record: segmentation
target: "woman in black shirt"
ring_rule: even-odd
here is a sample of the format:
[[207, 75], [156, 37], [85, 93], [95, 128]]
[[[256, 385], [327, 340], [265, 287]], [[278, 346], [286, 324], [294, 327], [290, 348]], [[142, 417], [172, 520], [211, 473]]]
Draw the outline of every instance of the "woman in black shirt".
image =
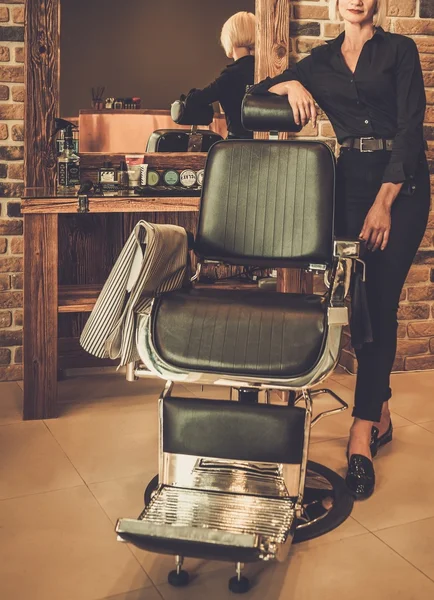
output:
[[337, 234], [364, 240], [369, 250], [365, 258], [367, 270], [366, 285], [373, 340], [356, 348], [358, 370], [355, 394], [354, 420], [349, 437], [347, 485], [358, 498], [368, 497], [374, 491], [375, 475], [371, 459], [380, 447], [392, 440], [392, 429], [388, 401], [391, 397], [389, 382], [397, 345], [397, 311], [403, 285], [426, 228], [430, 202], [430, 183], [423, 138], [423, 124], [425, 109], [425, 92], [418, 52], [413, 39], [385, 32], [380, 26], [386, 15], [386, 0], [331, 0], [331, 11], [338, 10], [345, 23], [345, 31], [326, 45], [315, 48], [310, 55], [277, 77], [265, 80], [253, 88], [252, 93], [274, 93], [287, 96], [297, 122], [304, 125], [310, 120], [316, 125], [315, 100], [330, 119], [341, 147], [337, 168], [336, 211], [337, 217]]
[[233, 63], [227, 66], [216, 80], [202, 90], [192, 90], [187, 97], [188, 104], [192, 106], [196, 103], [200, 105], [213, 103], [218, 101], [222, 107], [225, 114], [228, 132], [228, 137], [248, 139], [253, 137], [253, 133], [245, 130], [241, 123], [241, 106], [243, 98], [246, 92], [246, 88], [254, 83], [254, 55], [256, 22], [254, 14], [243, 11], [235, 14], [223, 25], [221, 36], [221, 42], [228, 58], [234, 59]]

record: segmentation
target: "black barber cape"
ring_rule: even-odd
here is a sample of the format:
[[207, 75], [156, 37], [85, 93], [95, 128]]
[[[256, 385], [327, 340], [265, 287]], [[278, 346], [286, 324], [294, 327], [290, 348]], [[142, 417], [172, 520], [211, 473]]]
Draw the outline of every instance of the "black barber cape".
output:
[[383, 182], [399, 183], [414, 176], [420, 153], [423, 149], [423, 123], [426, 103], [424, 85], [418, 52], [415, 42], [408, 37], [386, 32], [380, 27], [375, 29], [374, 35], [363, 47], [354, 74], [349, 70], [340, 51], [346, 33], [323, 45], [313, 49], [311, 55], [276, 77], [267, 79], [253, 87], [251, 94], [267, 94], [270, 87], [281, 82], [297, 80], [308, 90], [330, 119], [339, 143], [347, 138], [369, 137], [395, 139], [390, 162], [385, 170]]
[[241, 104], [246, 91], [247, 86], [251, 86], [254, 82], [254, 56], [250, 55], [241, 58], [226, 67], [217, 79], [205, 88], [201, 90], [192, 90], [188, 95], [187, 100], [190, 105], [197, 103], [201, 105], [206, 104], [211, 104], [218, 101], [221, 105], [225, 114], [228, 131], [232, 136], [249, 139], [253, 138], [253, 133], [244, 129], [241, 123]]

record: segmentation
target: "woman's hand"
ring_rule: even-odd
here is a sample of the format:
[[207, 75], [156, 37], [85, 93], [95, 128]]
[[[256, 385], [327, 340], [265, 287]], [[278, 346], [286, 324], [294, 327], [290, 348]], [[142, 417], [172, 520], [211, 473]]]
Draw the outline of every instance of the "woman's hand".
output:
[[391, 226], [391, 208], [402, 187], [402, 183], [397, 184], [389, 182], [383, 183], [378, 193], [374, 203], [366, 216], [362, 230], [358, 237], [366, 242], [368, 249], [374, 251], [380, 248], [384, 250], [388, 243]]
[[391, 225], [391, 208], [383, 203], [374, 203], [366, 216], [362, 230], [359, 237], [366, 242], [367, 248], [370, 250], [375, 251], [381, 247], [381, 251], [385, 249], [387, 245], [389, 237]]
[[292, 109], [294, 116], [294, 120], [297, 125], [301, 125], [304, 127], [311, 119], [313, 127], [316, 127], [317, 117], [317, 113], [313, 97], [299, 81], [290, 81], [274, 85], [268, 90], [271, 92], [280, 95], [287, 95], [289, 103]]

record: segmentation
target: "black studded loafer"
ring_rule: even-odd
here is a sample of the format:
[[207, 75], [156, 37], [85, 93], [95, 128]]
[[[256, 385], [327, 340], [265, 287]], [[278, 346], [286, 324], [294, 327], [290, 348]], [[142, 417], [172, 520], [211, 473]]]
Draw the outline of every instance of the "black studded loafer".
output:
[[378, 437], [378, 429], [373, 426], [372, 428], [371, 435], [370, 448], [372, 456], [374, 457], [377, 455], [379, 448], [387, 444], [392, 441], [393, 437], [393, 428], [392, 421], [390, 420], [388, 429], [382, 436]]
[[360, 500], [369, 498], [372, 494], [375, 488], [375, 473], [372, 461], [363, 455], [358, 454], [354, 454], [349, 458], [348, 465], [348, 470], [345, 481], [348, 489], [354, 495], [356, 499]]

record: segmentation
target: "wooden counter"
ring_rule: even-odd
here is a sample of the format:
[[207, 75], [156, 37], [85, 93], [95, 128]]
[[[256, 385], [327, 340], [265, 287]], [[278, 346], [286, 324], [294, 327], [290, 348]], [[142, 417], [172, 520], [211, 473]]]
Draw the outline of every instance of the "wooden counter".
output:
[[[59, 361], [59, 351], [66, 353], [71, 359], [66, 366], [78, 366], [80, 350], [77, 337], [58, 339], [59, 327], [58, 317], [63, 313], [88, 313], [92, 310], [103, 284], [59, 285], [59, 266], [62, 255], [58, 247], [64, 248], [69, 232], [64, 220], [78, 219], [86, 224], [91, 236], [99, 236], [91, 247], [83, 248], [80, 236], [76, 240], [74, 259], [80, 271], [84, 271], [93, 262], [104, 259], [106, 272], [122, 245], [122, 239], [128, 235], [137, 219], [144, 213], [152, 213], [151, 217], [157, 220], [160, 213], [162, 222], [191, 222], [194, 229], [193, 215], [199, 211], [200, 197], [142, 197], [132, 194], [120, 195], [88, 196], [87, 210], [84, 214], [79, 212], [77, 193], [58, 195], [44, 188], [27, 188], [22, 201], [22, 210], [24, 221], [24, 419], [51, 418], [57, 416], [57, 385]], [[109, 215], [117, 212], [122, 220], [115, 226], [116, 240], [105, 240], [105, 246], [99, 247], [98, 242], [106, 236], [95, 227], [95, 215]], [[100, 257], [110, 247], [110, 258]], [[90, 362], [96, 366], [104, 363], [95, 359]]]

